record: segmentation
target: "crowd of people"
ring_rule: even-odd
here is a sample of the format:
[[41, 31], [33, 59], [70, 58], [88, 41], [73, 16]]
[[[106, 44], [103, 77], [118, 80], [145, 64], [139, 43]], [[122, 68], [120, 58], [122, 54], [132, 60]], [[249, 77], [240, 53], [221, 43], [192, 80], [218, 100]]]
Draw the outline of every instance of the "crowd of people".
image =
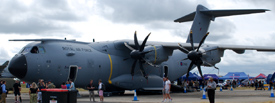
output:
[[[264, 85], [264, 84], [268, 84], [264, 81], [266, 80], [256, 80], [258, 79], [251, 80], [243, 81], [236, 79], [238, 80], [231, 80], [233, 81], [227, 80], [225, 86], [225, 87], [229, 87], [232, 86], [233, 88], [240, 87], [244, 87], [255, 88], [255, 90], [265, 90]], [[269, 82], [269, 87], [272, 88], [270, 87], [274, 87], [274, 85], [272, 81]]]
[[[36, 102], [41, 103], [42, 101], [42, 89], [47, 89], [56, 88], [56, 86], [54, 85], [55, 84], [50, 81], [52, 80], [49, 80], [45, 83], [43, 79], [39, 79], [38, 82], [38, 83], [33, 82], [30, 87], [29, 92], [30, 99], [30, 103], [38, 103]], [[74, 83], [72, 80], [70, 80], [66, 82], [66, 85], [65, 82], [62, 83], [60, 87], [62, 88], [60, 89], [67, 89], [76, 90]], [[15, 101], [17, 101], [16, 98]]]
[[209, 80], [205, 81], [196, 81], [198, 80], [194, 81], [193, 80], [189, 81], [185, 80], [182, 81], [182, 85], [181, 85], [182, 87], [187, 89], [191, 91], [196, 91], [194, 90], [199, 91], [200, 89], [200, 85], [202, 89], [203, 88], [206, 88], [208, 94], [208, 98], [210, 103], [214, 103], [215, 95], [216, 85], [217, 85], [213, 78], [211, 77], [210, 76]]
[[192, 81], [188, 81], [184, 80], [183, 82], [182, 80], [182, 86], [181, 84], [182, 87], [187, 89], [191, 91], [196, 91], [194, 90], [199, 91], [200, 87], [199, 87], [201, 83], [200, 82], [196, 80], [197, 81], [190, 80]]
[[[39, 79], [37, 84], [34, 82], [30, 84], [29, 91], [30, 103], [42, 103], [42, 89], [49, 89], [56, 88], [55, 84], [50, 81], [52, 80], [48, 80], [46, 83], [43, 79]], [[93, 80], [91, 80], [89, 84], [85, 88], [89, 90], [90, 98], [90, 102], [92, 97], [94, 102], [95, 102], [94, 90], [96, 90], [98, 89], [100, 100], [100, 101], [104, 101], [103, 90], [105, 90], [105, 85], [101, 82], [103, 81], [99, 80], [98, 86], [97, 88], [95, 84], [93, 84]], [[15, 82], [13, 85], [13, 91], [15, 98], [15, 103], [20, 102], [22, 102], [21, 93], [21, 85], [19, 81], [15, 81]], [[0, 91], [1, 96], [0, 97], [0, 103], [6, 103], [6, 99], [8, 91], [7, 90], [6, 85], [6, 81], [1, 80], [0, 83], [1, 90]], [[69, 79], [71, 80], [64, 82], [60, 85], [61, 88], [59, 89], [65, 89], [76, 90], [76, 88], [74, 84], [73, 80]]]
[[[182, 86], [192, 91], [201, 89], [200, 88], [201, 85], [203, 89], [205, 86], [207, 89], [210, 103], [214, 102], [216, 85], [217, 85], [215, 81], [213, 81], [213, 78], [208, 79], [210, 80], [204, 82], [194, 81], [193, 80], [189, 81], [184, 80], [182, 83]], [[41, 90], [44, 89], [56, 88], [56, 86], [49, 80], [45, 83], [43, 79], [39, 79], [38, 83], [33, 82], [30, 87], [29, 92], [30, 99], [30, 103], [41, 103], [42, 101], [42, 94]], [[94, 90], [98, 90], [99, 98], [100, 96], [100, 101], [104, 100], [103, 92], [105, 89], [105, 85], [101, 82], [103, 81], [99, 80], [98, 85], [95, 85], [91, 79], [89, 83], [86, 87], [89, 91], [89, 95], [90, 101], [96, 102], [95, 101], [95, 95]], [[163, 80], [163, 102], [169, 101], [171, 103], [172, 99], [170, 95], [171, 83], [171, 81], [167, 78], [169, 77], [164, 77]], [[22, 102], [21, 93], [20, 94], [21, 88], [21, 86], [19, 81], [15, 81], [14, 85], [13, 86], [13, 90], [15, 98], [15, 102]], [[6, 99], [8, 91], [7, 90], [6, 85], [6, 81], [1, 80], [0, 83], [0, 90], [1, 88], [0, 95], [1, 93], [0, 99], [0, 103], [6, 103]], [[264, 86], [265, 82], [262, 80], [249, 80], [246, 86], [250, 87], [255, 87], [255, 90], [263, 89], [264, 91]], [[61, 89], [67, 89], [76, 90], [73, 80], [68, 80], [70, 81], [64, 82], [60, 85]], [[227, 80], [225, 86], [233, 86], [231, 87], [245, 86], [244, 84], [241, 84], [239, 80]], [[274, 83], [271, 81], [269, 81], [270, 88], [274, 87]]]

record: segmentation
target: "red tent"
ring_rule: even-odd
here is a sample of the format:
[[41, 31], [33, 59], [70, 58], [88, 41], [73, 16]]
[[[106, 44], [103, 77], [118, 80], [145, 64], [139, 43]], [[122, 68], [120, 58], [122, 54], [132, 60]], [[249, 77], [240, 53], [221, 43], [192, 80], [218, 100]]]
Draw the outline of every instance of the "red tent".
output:
[[255, 79], [263, 79], [267, 78], [266, 75], [265, 75], [261, 73], [259, 75], [254, 78]]

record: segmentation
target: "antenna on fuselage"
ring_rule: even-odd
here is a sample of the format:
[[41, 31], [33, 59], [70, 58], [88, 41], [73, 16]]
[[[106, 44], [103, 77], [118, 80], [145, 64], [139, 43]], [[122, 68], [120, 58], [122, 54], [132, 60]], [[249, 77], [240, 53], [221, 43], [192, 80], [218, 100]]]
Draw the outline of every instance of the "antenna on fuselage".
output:
[[93, 42], [95, 42], [95, 39], [93, 37]]
[[63, 39], [66, 40], [66, 37]]

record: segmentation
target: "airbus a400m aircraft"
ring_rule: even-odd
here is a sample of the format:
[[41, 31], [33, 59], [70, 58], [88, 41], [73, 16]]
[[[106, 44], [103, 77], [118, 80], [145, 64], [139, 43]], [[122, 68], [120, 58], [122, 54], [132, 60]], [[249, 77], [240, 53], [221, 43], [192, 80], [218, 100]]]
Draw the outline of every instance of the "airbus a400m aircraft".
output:
[[211, 21], [214, 21], [216, 17], [255, 13], [261, 13], [269, 10], [263, 9], [225, 10], [210, 10], [201, 5], [198, 5], [196, 11], [180, 18], [175, 20], [175, 22], [184, 22], [193, 21], [193, 23], [186, 43], [154, 42], [147, 41], [150, 34], [142, 41], [138, 41], [136, 33], [134, 33], [134, 40], [121, 40], [101, 42], [92, 42], [90, 43], [71, 40], [49, 39], [32, 39], [10, 40], [11, 41], [35, 41], [25, 46], [23, 49], [10, 60], [9, 69], [10, 73], [24, 81], [31, 82], [35, 82], [41, 78], [46, 80], [50, 80], [56, 84], [60, 84], [68, 79], [72, 79], [75, 83], [77, 87], [85, 87], [92, 78], [96, 83], [100, 78], [106, 86], [107, 91], [124, 90], [130, 90], [134, 89], [141, 90], [161, 90], [163, 85], [162, 77], [167, 76], [173, 81], [185, 74], [197, 66], [201, 76], [202, 74], [200, 66], [215, 67], [215, 64], [220, 62], [225, 50], [229, 49], [241, 54], [245, 52], [245, 50], [270, 51], [275, 51], [275, 47], [269, 47], [226, 45], [212, 45], [204, 44], [204, 41], [208, 34], [207, 32]]

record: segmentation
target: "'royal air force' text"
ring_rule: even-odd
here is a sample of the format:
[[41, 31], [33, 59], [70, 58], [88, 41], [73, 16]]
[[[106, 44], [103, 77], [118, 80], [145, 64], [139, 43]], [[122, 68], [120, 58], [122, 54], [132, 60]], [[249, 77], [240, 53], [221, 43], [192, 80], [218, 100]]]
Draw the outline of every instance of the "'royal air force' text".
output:
[[92, 52], [92, 50], [90, 49], [82, 48], [78, 48], [66, 47], [62, 47], [63, 50], [72, 51], [77, 51], [88, 52]]

